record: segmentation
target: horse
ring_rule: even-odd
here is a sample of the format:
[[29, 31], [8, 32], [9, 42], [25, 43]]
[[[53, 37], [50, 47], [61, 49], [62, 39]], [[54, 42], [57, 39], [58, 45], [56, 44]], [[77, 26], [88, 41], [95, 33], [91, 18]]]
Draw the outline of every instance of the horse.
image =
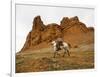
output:
[[[71, 46], [69, 43], [63, 42], [61, 43], [64, 45], [60, 46], [61, 50], [64, 50], [63, 58], [67, 52], [69, 57], [70, 55], [70, 54], [69, 50]], [[56, 41], [52, 41], [51, 44], [53, 45], [54, 53], [54, 59], [56, 55], [57, 53], [58, 55], [58, 51], [60, 50], [58, 50]]]

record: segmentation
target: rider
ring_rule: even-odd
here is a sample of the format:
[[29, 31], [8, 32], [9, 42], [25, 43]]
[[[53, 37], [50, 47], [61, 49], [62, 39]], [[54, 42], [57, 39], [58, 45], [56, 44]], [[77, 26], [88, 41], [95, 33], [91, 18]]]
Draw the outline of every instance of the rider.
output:
[[61, 38], [57, 38], [56, 42], [57, 44], [56, 43], [57, 50], [60, 50], [61, 48], [62, 45], [63, 47], [63, 39]]

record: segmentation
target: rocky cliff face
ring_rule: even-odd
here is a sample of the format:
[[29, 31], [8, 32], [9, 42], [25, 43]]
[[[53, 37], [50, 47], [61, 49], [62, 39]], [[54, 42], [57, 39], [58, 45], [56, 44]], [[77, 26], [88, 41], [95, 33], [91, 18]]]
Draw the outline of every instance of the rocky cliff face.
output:
[[43, 31], [45, 27], [45, 26], [42, 21], [40, 16], [38, 16], [34, 18], [33, 22], [32, 31]]
[[[63, 38], [66, 42], [70, 42], [72, 44], [76, 44], [76, 41], [80, 41], [78, 40], [81, 39], [86, 40], [88, 40], [83, 38], [87, 36], [86, 35], [90, 30], [93, 31], [93, 28], [87, 28], [85, 24], [79, 21], [78, 17], [76, 16], [71, 18], [65, 17], [62, 19], [60, 25], [56, 24], [57, 23], [53, 23], [46, 25], [44, 25], [42, 21], [40, 16], [36, 16], [33, 21], [33, 24], [32, 29], [29, 33], [26, 39], [26, 41], [21, 51], [25, 51], [26, 50], [34, 47], [39, 45], [40, 44], [44, 42], [48, 43], [52, 41], [53, 40], [54, 40], [59, 37]], [[82, 38], [77, 38], [77, 37], [81, 37]], [[80, 40], [81, 41], [83, 40]]]
[[80, 35], [80, 32], [83, 33], [88, 31], [88, 29], [84, 23], [80, 22], [77, 16], [71, 18], [65, 17], [63, 18], [60, 25], [63, 27], [63, 32], [67, 32], [66, 31], [71, 34], [72, 33], [77, 33], [78, 34], [79, 33]]

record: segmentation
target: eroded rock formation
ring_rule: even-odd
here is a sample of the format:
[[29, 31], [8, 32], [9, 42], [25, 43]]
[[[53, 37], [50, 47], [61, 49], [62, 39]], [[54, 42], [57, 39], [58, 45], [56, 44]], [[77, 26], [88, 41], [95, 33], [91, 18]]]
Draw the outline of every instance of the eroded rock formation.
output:
[[42, 21], [40, 16], [36, 16], [33, 21], [32, 29], [27, 36], [26, 41], [21, 51], [24, 51], [31, 48], [44, 42], [48, 43], [55, 39], [59, 37], [63, 38], [66, 42], [70, 42], [71, 44], [75, 45], [78, 43], [76, 42], [81, 42], [89, 40], [92, 40], [93, 41], [93, 35], [89, 37], [92, 37], [92, 38], [89, 39], [85, 38], [87, 34], [90, 30], [93, 31], [94, 31], [94, 28], [91, 27], [87, 28], [85, 24], [79, 21], [79, 18], [76, 16], [71, 18], [65, 17], [63, 17], [60, 23], [60, 25], [56, 24], [57, 23], [53, 23], [46, 25], [44, 25], [43, 21]]

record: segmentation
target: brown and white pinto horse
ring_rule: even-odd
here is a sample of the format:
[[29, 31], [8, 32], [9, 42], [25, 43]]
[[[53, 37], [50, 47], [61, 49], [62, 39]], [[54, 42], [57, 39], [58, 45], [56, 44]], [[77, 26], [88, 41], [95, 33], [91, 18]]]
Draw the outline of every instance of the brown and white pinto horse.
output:
[[[69, 57], [70, 55], [70, 54], [69, 50], [71, 46], [69, 43], [63, 42], [62, 41], [62, 46], [60, 46], [60, 50], [64, 50], [64, 51], [63, 58], [67, 52]], [[52, 41], [51, 44], [53, 45], [54, 53], [54, 59], [56, 55], [57, 54], [58, 54], [59, 49], [57, 47], [57, 42], [56, 41]]]

